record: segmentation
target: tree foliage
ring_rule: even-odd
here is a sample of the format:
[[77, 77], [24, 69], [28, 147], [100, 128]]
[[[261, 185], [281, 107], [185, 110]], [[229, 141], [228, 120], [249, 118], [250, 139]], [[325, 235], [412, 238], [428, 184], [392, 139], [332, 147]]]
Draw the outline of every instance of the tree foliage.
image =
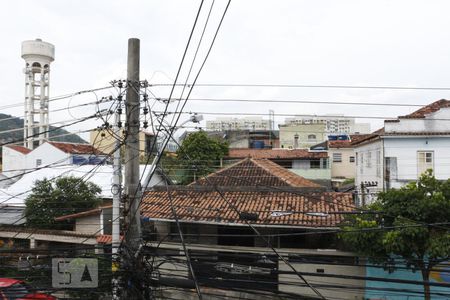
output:
[[97, 207], [101, 201], [98, 196], [101, 191], [100, 187], [90, 182], [85, 182], [83, 179], [74, 177], [62, 177], [54, 181], [46, 179], [36, 181], [31, 193], [27, 198], [25, 203], [26, 205], [25, 213], [27, 226], [35, 228], [52, 229], [70, 229], [71, 222], [56, 222], [54, 218], [64, 215], [72, 214], [88, 210]]
[[446, 181], [438, 181], [432, 174], [430, 169], [416, 182], [412, 182], [400, 189], [392, 189], [379, 194], [377, 201], [367, 208], [371, 211], [379, 211], [379, 214], [363, 214], [349, 218], [340, 235], [344, 242], [350, 249], [368, 257], [371, 261], [379, 264], [391, 262], [393, 257], [398, 256], [402, 257], [409, 268], [421, 271], [424, 283], [424, 291], [425, 299], [430, 299], [429, 275], [431, 270], [441, 262], [449, 260], [450, 254], [450, 236], [449, 232], [450, 210], [450, 179]]
[[183, 185], [189, 183], [202, 176], [209, 174], [214, 170], [212, 167], [219, 164], [219, 162], [224, 156], [228, 154], [228, 143], [215, 138], [211, 138], [203, 131], [190, 134], [184, 141], [179, 149], [178, 148], [177, 155], [179, 161], [185, 172], [182, 181]]

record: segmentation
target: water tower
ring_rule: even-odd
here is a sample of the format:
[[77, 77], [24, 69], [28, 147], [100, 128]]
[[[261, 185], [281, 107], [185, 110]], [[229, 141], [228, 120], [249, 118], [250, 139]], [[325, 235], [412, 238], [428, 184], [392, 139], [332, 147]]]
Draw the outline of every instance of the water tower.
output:
[[[25, 104], [24, 127], [24, 146], [30, 149], [34, 149], [34, 142], [37, 141], [41, 144], [50, 137], [48, 132], [49, 128], [49, 86], [50, 64], [54, 60], [55, 48], [52, 44], [45, 42], [39, 39], [22, 42], [22, 57], [25, 61], [26, 65], [24, 70], [25, 74]], [[36, 115], [40, 115], [38, 120]]]

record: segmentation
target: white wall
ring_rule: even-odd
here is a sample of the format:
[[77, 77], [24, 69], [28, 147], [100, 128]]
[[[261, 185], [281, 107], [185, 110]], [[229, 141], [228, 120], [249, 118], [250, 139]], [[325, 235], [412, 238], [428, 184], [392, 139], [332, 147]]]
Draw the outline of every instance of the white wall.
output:
[[23, 173], [25, 171], [19, 171], [26, 168], [26, 155], [21, 153], [6, 146], [2, 147], [2, 161], [3, 159], [2, 167], [2, 171], [4, 175], [8, 177], [12, 177]]
[[26, 168], [37, 168], [36, 161], [41, 158], [41, 166], [45, 166], [50, 164], [59, 165], [65, 165], [71, 163], [70, 159], [71, 155], [62, 151], [47, 143], [44, 143], [35, 149], [27, 155], [26, 162]]
[[450, 108], [441, 108], [440, 110], [428, 116], [424, 119], [401, 119], [397, 122], [385, 122], [385, 132], [389, 133], [390, 132], [450, 132]]
[[398, 183], [392, 187], [398, 187], [403, 185], [407, 182], [417, 180], [420, 174], [418, 174], [417, 157], [417, 151], [434, 151], [434, 173], [437, 179], [444, 180], [450, 178], [450, 137], [413, 137], [403, 138], [385, 137], [385, 157], [397, 157]]
[[[370, 182], [375, 182], [379, 185], [372, 187], [368, 187], [368, 194], [366, 190], [365, 203], [370, 203], [376, 198], [375, 193], [383, 190], [383, 175], [384, 177], [383, 169], [384, 163], [383, 144], [382, 140], [378, 140], [371, 143], [359, 145], [355, 149], [355, 153], [356, 165], [355, 163], [356, 173], [355, 184], [359, 197], [361, 194], [361, 183]], [[379, 157], [377, 161], [377, 156]]]

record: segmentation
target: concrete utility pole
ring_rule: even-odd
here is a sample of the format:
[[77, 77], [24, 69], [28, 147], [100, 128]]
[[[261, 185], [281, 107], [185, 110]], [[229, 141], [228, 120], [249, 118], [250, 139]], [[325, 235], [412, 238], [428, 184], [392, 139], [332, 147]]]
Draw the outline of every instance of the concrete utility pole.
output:
[[[121, 183], [121, 179], [122, 175], [121, 172], [120, 150], [121, 144], [120, 140], [116, 138], [114, 155], [113, 156], [113, 184], [112, 188], [113, 194], [112, 221], [112, 260], [113, 258], [112, 267], [113, 273], [117, 272], [119, 258], [117, 254], [120, 243], [120, 213], [121, 191], [122, 188]], [[112, 298], [114, 300], [119, 300], [118, 293], [119, 285], [117, 276], [114, 274], [112, 285], [113, 285]], [[115, 116], [115, 120], [114, 131], [115, 137], [120, 136], [120, 130], [118, 124], [120, 121], [120, 115], [116, 110]]]
[[128, 39], [127, 81], [126, 110], [127, 124], [126, 128], [127, 132], [125, 143], [125, 192], [127, 196], [126, 207], [127, 212], [126, 219], [126, 223], [128, 227], [125, 238], [127, 245], [133, 252], [138, 250], [140, 243], [141, 234], [140, 219], [140, 212], [139, 207], [141, 195], [141, 189], [139, 185], [140, 174], [139, 169], [139, 132], [140, 122], [139, 118], [140, 110], [140, 101], [139, 96], [140, 84], [139, 80], [140, 60], [140, 40], [135, 38]]

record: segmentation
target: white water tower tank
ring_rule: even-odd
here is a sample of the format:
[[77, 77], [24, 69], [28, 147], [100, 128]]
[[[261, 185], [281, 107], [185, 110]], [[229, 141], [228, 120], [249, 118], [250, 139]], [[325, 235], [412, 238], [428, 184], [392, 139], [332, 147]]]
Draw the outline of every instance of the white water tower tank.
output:
[[[49, 90], [50, 64], [54, 61], [55, 55], [55, 46], [39, 39], [22, 42], [22, 57], [25, 61], [25, 105], [24, 128], [24, 146], [30, 149], [34, 149], [34, 142], [38, 140], [41, 145], [49, 136], [49, 118], [48, 114], [49, 110]], [[39, 115], [39, 119], [35, 119], [35, 115]]]

